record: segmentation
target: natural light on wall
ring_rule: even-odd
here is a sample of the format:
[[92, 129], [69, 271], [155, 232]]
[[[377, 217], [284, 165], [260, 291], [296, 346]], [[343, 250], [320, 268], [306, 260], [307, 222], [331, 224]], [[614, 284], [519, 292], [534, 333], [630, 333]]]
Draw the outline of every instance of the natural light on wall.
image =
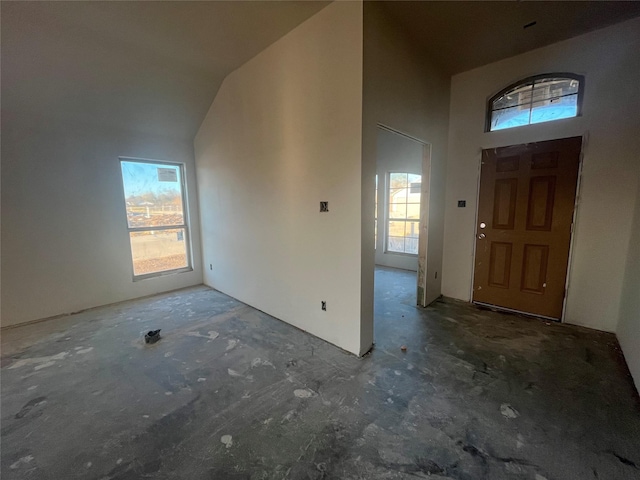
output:
[[580, 116], [583, 82], [582, 77], [571, 74], [557, 74], [552, 76], [547, 75], [532, 77], [524, 80], [503, 90], [489, 100], [487, 118], [487, 131], [493, 131], [573, 117]]
[[168, 272], [190, 270], [189, 235], [184, 213], [185, 199], [183, 165], [177, 164], [121, 159], [121, 165], [129, 235], [130, 239], [134, 278], [144, 278]]

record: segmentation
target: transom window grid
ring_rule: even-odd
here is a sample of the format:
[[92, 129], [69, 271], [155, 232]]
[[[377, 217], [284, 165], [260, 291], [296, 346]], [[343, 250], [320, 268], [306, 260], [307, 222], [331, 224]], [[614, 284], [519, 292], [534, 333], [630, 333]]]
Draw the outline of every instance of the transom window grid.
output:
[[186, 204], [184, 168], [183, 164], [156, 161], [120, 158], [127, 218], [127, 227], [129, 235], [133, 268], [133, 279], [137, 280], [155, 276], [192, 270], [190, 250], [190, 236], [184, 207]]
[[414, 255], [418, 254], [421, 189], [421, 175], [406, 173], [394, 173], [389, 173], [388, 180], [386, 246], [386, 252]]
[[567, 73], [558, 73], [540, 75], [528, 78], [509, 86], [489, 99], [487, 110], [486, 131], [492, 131], [580, 116], [581, 112], [584, 87], [584, 76]]

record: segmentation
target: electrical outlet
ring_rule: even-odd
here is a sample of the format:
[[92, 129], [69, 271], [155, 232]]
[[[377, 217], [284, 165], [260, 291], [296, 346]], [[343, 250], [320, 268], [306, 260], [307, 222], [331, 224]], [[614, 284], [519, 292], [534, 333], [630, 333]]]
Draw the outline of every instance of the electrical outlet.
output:
[[210, 264], [210, 270], [212, 270], [212, 264]]
[[324, 312], [325, 311], [327, 310], [327, 304], [326, 306], [327, 302], [325, 301], [321, 301], [321, 308]]
[[321, 201], [320, 204], [320, 212], [322, 213], [329, 212], [328, 201]]

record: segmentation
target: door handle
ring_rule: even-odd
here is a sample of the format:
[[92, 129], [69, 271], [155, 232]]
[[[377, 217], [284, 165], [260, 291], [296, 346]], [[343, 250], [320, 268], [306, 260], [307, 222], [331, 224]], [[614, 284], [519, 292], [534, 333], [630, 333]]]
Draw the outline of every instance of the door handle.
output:
[[483, 233], [481, 233], [478, 235], [478, 239], [483, 239], [487, 236]]

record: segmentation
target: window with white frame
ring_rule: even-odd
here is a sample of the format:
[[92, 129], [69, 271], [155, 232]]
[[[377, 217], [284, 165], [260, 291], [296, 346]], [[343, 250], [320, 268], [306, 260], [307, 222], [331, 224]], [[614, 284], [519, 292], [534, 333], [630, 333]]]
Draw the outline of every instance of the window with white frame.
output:
[[184, 168], [182, 164], [154, 161], [121, 158], [121, 169], [126, 207], [127, 223], [130, 240], [134, 279], [138, 279], [173, 272], [191, 270], [189, 231], [185, 211], [186, 206]]
[[401, 253], [414, 255], [418, 254], [421, 189], [421, 175], [406, 173], [389, 173], [388, 182], [389, 188], [388, 192], [387, 231], [386, 252]]
[[493, 131], [540, 123], [574, 117], [581, 115], [582, 101], [584, 86], [584, 77], [569, 73], [557, 73], [533, 76], [522, 80], [505, 88], [489, 99], [487, 111], [486, 131]]
[[374, 219], [374, 249], [377, 249], [377, 236], [378, 230], [377, 232], [378, 220], [378, 176], [376, 173], [375, 180], [375, 196]]

